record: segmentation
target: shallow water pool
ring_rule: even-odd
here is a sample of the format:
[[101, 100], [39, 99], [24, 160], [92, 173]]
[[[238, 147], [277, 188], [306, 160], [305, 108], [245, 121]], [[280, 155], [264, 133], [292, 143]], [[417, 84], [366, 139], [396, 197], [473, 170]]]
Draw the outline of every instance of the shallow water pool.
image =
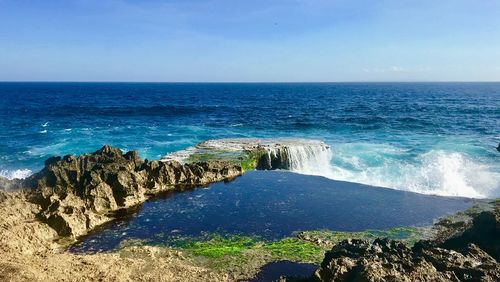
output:
[[341, 231], [361, 231], [369, 229], [386, 229], [405, 226], [421, 226], [430, 224], [438, 217], [465, 209], [475, 203], [472, 199], [431, 196], [346, 182], [336, 181], [317, 176], [310, 176], [281, 171], [251, 171], [230, 182], [215, 183], [205, 188], [171, 194], [145, 202], [138, 210], [122, 219], [116, 220], [103, 228], [85, 237], [69, 249], [76, 252], [91, 252], [112, 250], [125, 240], [136, 239], [152, 244], [168, 244], [171, 239], [189, 236], [199, 236], [205, 233], [239, 234], [257, 236], [267, 240], [275, 240], [292, 235], [295, 231], [326, 229]]

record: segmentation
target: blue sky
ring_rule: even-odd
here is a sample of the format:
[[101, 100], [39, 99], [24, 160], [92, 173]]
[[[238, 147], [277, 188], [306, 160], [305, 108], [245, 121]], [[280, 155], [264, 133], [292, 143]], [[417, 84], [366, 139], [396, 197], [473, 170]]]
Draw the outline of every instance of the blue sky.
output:
[[500, 81], [500, 0], [369, 1], [281, 0], [274, 1], [156, 0], [135, 1], [131, 0], [0, 0], [0, 81], [203, 81], [478, 81]]

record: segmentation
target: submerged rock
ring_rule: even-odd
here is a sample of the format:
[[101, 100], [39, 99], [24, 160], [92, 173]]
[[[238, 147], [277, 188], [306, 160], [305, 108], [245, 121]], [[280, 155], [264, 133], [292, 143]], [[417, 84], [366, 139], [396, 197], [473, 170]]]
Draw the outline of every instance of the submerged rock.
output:
[[236, 177], [242, 173], [241, 167], [237, 165], [219, 161], [182, 164], [176, 161], [161, 162], [157, 161], [142, 161], [134, 150], [124, 154], [118, 149], [106, 145], [96, 152], [78, 157], [73, 156], [55, 157], [49, 158], [45, 163], [44, 169], [25, 180], [23, 185], [34, 188], [29, 197], [31, 201], [40, 205], [42, 211], [39, 215], [40, 219], [48, 224], [62, 236], [76, 236], [81, 235], [112, 218], [111, 212], [130, 207], [145, 201], [147, 197], [164, 191], [179, 189], [189, 186], [205, 185], [212, 182]]
[[470, 225], [464, 229], [463, 225], [449, 226], [451, 230], [446, 234], [452, 234], [447, 238], [439, 238], [433, 241], [418, 241], [411, 250], [407, 245], [397, 241], [386, 239], [377, 239], [372, 243], [362, 240], [344, 240], [327, 252], [321, 266], [316, 272], [312, 280], [327, 281], [500, 281], [500, 266], [497, 261], [500, 241], [498, 210], [479, 213], [475, 217]]

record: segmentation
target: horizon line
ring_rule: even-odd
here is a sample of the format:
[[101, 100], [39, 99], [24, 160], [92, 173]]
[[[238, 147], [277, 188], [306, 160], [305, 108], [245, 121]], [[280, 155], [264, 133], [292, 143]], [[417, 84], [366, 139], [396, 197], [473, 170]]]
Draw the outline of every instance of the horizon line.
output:
[[102, 81], [98, 80], [94, 81], [90, 80], [9, 80], [0, 80], [0, 83], [140, 83], [163, 84], [235, 84], [282, 84], [286, 83], [293, 84], [308, 84], [306, 83], [315, 84], [340, 83], [500, 83], [500, 80], [496, 81], [482, 80], [473, 81], [449, 80], [427, 80], [389, 81], [391, 80], [383, 81], [373, 81], [369, 80], [365, 81], [360, 80], [346, 81], [126, 81], [116, 80]]

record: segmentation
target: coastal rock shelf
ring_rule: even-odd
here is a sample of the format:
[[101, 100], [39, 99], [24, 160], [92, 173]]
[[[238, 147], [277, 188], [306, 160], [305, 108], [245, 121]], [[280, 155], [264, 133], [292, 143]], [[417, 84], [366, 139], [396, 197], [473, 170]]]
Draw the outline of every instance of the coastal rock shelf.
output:
[[184, 163], [188, 163], [202, 160], [215, 159], [239, 163], [246, 169], [272, 170], [279, 169], [298, 171], [302, 171], [319, 164], [327, 166], [331, 158], [331, 154], [330, 147], [323, 142], [317, 140], [303, 139], [288, 139], [284, 138], [272, 139], [242, 138], [226, 139], [208, 140], [188, 149], [170, 154], [163, 157], [162, 161], [166, 161], [175, 160]]
[[165, 162], [155, 161], [142, 161], [134, 150], [124, 154], [118, 149], [106, 145], [101, 149], [93, 153], [77, 157], [69, 155], [64, 157], [52, 157], [47, 160], [43, 169], [17, 185], [32, 189], [27, 191], [29, 201], [39, 205], [41, 210], [38, 216], [41, 221], [46, 223], [51, 227], [61, 236], [80, 236], [100, 225], [113, 219], [113, 212], [131, 207], [143, 202], [150, 196], [166, 191], [181, 190], [187, 187], [200, 186], [238, 176], [243, 172], [240, 166], [230, 163], [218, 161], [209, 161], [184, 164], [174, 161]]

